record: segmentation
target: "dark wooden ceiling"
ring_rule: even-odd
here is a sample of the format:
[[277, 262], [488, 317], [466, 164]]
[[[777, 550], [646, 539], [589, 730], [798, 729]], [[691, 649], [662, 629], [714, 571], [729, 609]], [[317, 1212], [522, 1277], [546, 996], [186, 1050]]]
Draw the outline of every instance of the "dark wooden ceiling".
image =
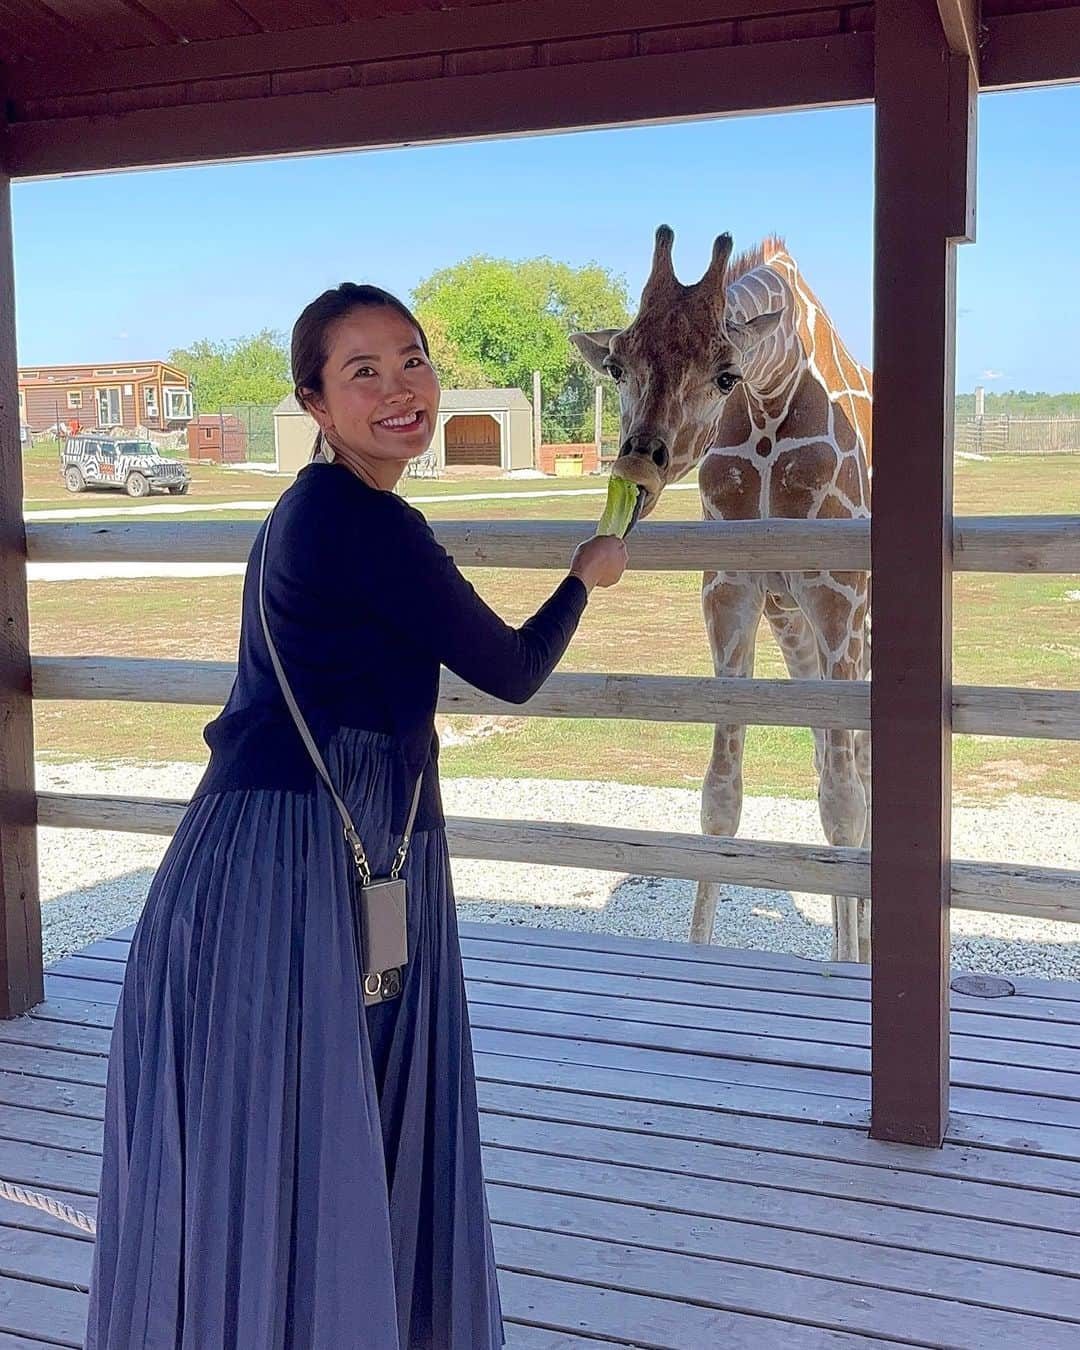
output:
[[[362, 0], [0, 0], [0, 86], [4, 91], [0, 157], [15, 176], [522, 132], [856, 101], [873, 97], [873, 3], [813, 0]], [[1080, 0], [984, 0], [982, 73], [987, 87], [1080, 77]]]

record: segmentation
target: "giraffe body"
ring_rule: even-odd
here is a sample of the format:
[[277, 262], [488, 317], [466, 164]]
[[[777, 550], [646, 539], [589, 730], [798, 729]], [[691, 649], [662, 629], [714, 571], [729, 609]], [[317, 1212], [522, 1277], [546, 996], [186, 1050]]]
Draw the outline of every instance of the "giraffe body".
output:
[[[850, 355], [781, 241], [772, 238], [730, 267], [731, 239], [719, 236], [708, 272], [694, 287], [678, 283], [671, 264], [671, 231], [662, 226], [638, 314], [627, 330], [575, 335], [574, 342], [592, 364], [615, 375], [620, 387], [622, 444], [613, 472], [640, 484], [645, 500], [642, 516], [652, 513], [664, 488], [698, 466], [703, 517], [717, 520], [855, 518], [869, 516], [871, 377]], [[866, 573], [821, 571], [766, 573], [706, 572], [702, 588], [703, 612], [716, 675], [751, 677], [756, 639], [763, 615], [768, 621], [793, 678], [866, 679], [869, 669], [869, 580]], [[865, 732], [817, 730], [814, 734], [820, 816], [831, 844], [865, 846], [869, 841], [869, 741]], [[702, 795], [702, 829], [710, 835], [734, 836], [741, 816], [744, 725], [717, 725]], [[834, 953], [842, 959], [867, 959], [870, 951], [866, 902], [834, 897]], [[699, 884], [690, 939], [710, 942], [720, 886]]]

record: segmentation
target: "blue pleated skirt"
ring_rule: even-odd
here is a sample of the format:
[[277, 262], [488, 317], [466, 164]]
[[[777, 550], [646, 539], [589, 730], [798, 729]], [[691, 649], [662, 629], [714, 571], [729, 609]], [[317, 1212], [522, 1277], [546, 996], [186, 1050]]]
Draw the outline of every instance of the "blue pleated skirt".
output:
[[[401, 998], [365, 1009], [359, 985], [348, 857], [333, 802], [322, 788], [310, 793], [266, 789], [222, 792], [193, 801], [155, 876], [133, 941], [110, 1052], [99, 1216], [86, 1344], [88, 1350], [493, 1350], [505, 1342], [482, 1171], [471, 1041], [445, 835], [437, 829], [415, 834], [406, 867], [410, 955]], [[327, 761], [378, 872], [386, 872], [395, 844], [389, 825], [396, 762], [387, 736], [347, 729], [328, 748]]]

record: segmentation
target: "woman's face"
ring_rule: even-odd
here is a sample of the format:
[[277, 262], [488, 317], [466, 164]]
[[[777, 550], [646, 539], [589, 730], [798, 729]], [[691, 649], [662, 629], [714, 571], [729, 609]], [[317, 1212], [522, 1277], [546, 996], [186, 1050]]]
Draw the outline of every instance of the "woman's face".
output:
[[336, 322], [329, 331], [322, 394], [310, 393], [306, 401], [309, 410], [334, 446], [366, 459], [404, 462], [424, 452], [432, 439], [440, 393], [438, 378], [421, 345], [418, 331], [392, 307], [361, 307]]

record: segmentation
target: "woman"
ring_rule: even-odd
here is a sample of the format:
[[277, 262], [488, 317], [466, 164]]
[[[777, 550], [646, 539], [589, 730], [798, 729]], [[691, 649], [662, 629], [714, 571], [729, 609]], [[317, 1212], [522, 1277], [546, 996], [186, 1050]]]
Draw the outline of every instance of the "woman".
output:
[[434, 718], [440, 663], [499, 699], [520, 702], [536, 692], [566, 650], [593, 586], [614, 585], [627, 563], [621, 540], [593, 537], [575, 552], [569, 574], [535, 615], [518, 630], [506, 625], [475, 595], [418, 512], [391, 491], [409, 462], [431, 442], [440, 395], [424, 332], [403, 304], [378, 288], [345, 284], [310, 303], [292, 331], [292, 367], [297, 397], [319, 425], [317, 452], [276, 506], [266, 543], [264, 602], [269, 633], [293, 693], [361, 837], [376, 877], [388, 874], [420, 783], [414, 833], [405, 861], [408, 954], [399, 995], [365, 1007], [353, 913], [354, 871], [332, 796], [320, 780], [278, 685], [260, 617], [262, 526], [245, 577], [238, 674], [224, 712], [205, 729], [211, 762], [154, 879], [134, 937], [110, 1054], [99, 1222], [86, 1346], [92, 1350], [492, 1350], [504, 1341], [482, 1172], [470, 1036], [438, 781]]

